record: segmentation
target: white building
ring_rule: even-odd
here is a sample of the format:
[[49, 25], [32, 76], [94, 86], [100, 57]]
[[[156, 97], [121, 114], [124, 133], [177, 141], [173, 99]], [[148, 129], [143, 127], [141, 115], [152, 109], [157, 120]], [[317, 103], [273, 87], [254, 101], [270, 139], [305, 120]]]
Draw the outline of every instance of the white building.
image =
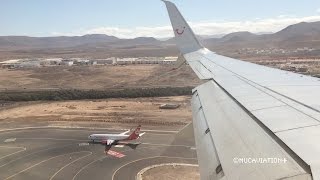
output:
[[61, 60], [61, 65], [70, 66], [74, 65], [73, 64], [73, 61], [69, 60], [63, 60], [62, 62]]

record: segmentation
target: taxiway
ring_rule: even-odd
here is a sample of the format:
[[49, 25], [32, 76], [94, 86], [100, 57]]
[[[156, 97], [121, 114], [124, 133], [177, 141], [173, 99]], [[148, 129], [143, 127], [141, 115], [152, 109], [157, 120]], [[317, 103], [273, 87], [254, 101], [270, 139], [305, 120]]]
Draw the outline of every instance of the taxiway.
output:
[[138, 172], [145, 167], [156, 164], [176, 162], [177, 163], [197, 164], [196, 154], [193, 135], [192, 124], [183, 128], [180, 132], [155, 130], [151, 131], [147, 131], [146, 135], [129, 145], [123, 145], [113, 146], [110, 150], [123, 154], [124, 156], [111, 155], [106, 152], [104, 145], [97, 143], [90, 143], [87, 138], [90, 133], [110, 133], [121, 132], [121, 130], [84, 129], [58, 128], [49, 128], [43, 127], [39, 128], [17, 129], [10, 129], [0, 132], [0, 179], [22, 179], [26, 180], [45, 179], [75, 179], [79, 180], [84, 179], [90, 179], [133, 180]]

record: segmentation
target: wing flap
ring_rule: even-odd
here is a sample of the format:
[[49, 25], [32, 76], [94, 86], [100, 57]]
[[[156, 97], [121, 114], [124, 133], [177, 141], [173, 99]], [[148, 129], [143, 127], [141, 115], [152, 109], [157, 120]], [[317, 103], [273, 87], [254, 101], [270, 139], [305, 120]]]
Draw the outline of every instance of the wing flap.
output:
[[[208, 134], [212, 137], [213, 143], [208, 143], [203, 148], [199, 147], [197, 142], [197, 150], [199, 154], [206, 151], [202, 149], [209, 149], [212, 154], [216, 153], [225, 175], [229, 179], [251, 179], [255, 177], [259, 177], [259, 179], [278, 179], [301, 175], [307, 175], [308, 173], [304, 164], [296, 159], [294, 154], [288, 152], [281, 146], [258, 124], [230, 97], [212, 80], [196, 88], [192, 99], [193, 109], [196, 110], [199, 103], [203, 112], [202, 117], [198, 115], [194, 116], [194, 123], [196, 136], [196, 142], [205, 140], [197, 139], [204, 134], [203, 129], [206, 128], [201, 121], [206, 120], [207, 125], [210, 130]], [[273, 158], [286, 159], [285, 163], [270, 164], [266, 163], [244, 163], [234, 162], [234, 158]], [[200, 165], [200, 170], [209, 166], [201, 165], [201, 161], [205, 162], [208, 161], [208, 157], [203, 157], [201, 154], [198, 158]], [[214, 147], [217, 151], [213, 151], [210, 146]], [[201, 128], [202, 132], [196, 130]], [[216, 166], [210, 166], [212, 169]], [[201, 178], [204, 179], [203, 176], [201, 173]], [[198, 97], [199, 102], [196, 101]]]
[[[223, 171], [222, 171], [218, 173], [216, 171], [217, 167], [221, 164], [215, 149], [214, 142], [210, 133], [210, 130], [207, 124], [207, 121], [204, 114], [198, 95], [197, 94], [192, 97], [193, 126], [195, 139], [197, 150], [197, 156], [200, 169], [200, 172], [202, 179], [219, 179], [222, 175], [223, 177]], [[202, 168], [204, 167], [213, 167], [211, 168]]]
[[[304, 97], [304, 99], [295, 99], [295, 96], [287, 96], [275, 90], [282, 89], [292, 89], [288, 95], [294, 94], [295, 88], [299, 86], [299, 90], [305, 90], [308, 85], [312, 90], [316, 83], [320, 84], [319, 82], [315, 82], [314, 78], [304, 78], [303, 82], [299, 79], [303, 75], [298, 75], [291, 73], [251, 64], [246, 62], [237, 61], [229, 58], [218, 56], [205, 50], [198, 51], [185, 55], [187, 62], [191, 61], [190, 66], [193, 66], [195, 61], [201, 61], [202, 65], [206, 67], [212, 75], [207, 75], [212, 77], [213, 81], [217, 83], [215, 86], [222, 87], [227, 94], [238, 103], [269, 130], [274, 133], [273, 135], [277, 138], [291, 150], [299, 163], [305, 167], [310, 166], [316, 174], [316, 169], [320, 163], [319, 159], [309, 155], [320, 153], [320, 146], [314, 144], [320, 137], [317, 133], [308, 133], [308, 129], [317, 128], [320, 124], [320, 115], [317, 109], [319, 102], [315, 102], [318, 96], [314, 91], [310, 90], [297, 97]], [[294, 84], [291, 82], [285, 82], [290, 80], [292, 75], [292, 80], [301, 85], [291, 85], [288, 88], [288, 84]], [[195, 59], [191, 54], [197, 54], [197, 58], [201, 53], [205, 58], [199, 58]], [[257, 78], [259, 72], [266, 73], [262, 75], [261, 79]], [[270, 80], [271, 75], [276, 80]], [[314, 96], [314, 99], [310, 98], [309, 95]], [[312, 140], [306, 142], [306, 138]], [[210, 96], [209, 91], [206, 96]], [[261, 80], [265, 77], [265, 81]], [[283, 83], [283, 87], [279, 84]], [[310, 169], [305, 171], [310, 172]], [[240, 67], [245, 69], [238, 69]], [[212, 59], [214, 57], [217, 59]]]

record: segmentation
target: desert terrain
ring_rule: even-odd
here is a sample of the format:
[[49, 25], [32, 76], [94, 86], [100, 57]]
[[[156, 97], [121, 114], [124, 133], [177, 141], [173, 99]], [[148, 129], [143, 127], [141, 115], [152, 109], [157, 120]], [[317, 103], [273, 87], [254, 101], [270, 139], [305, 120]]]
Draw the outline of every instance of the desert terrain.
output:
[[63, 67], [59, 66], [38, 68], [22, 69], [0, 69], [0, 90], [21, 90], [44, 89], [97, 89], [120, 88], [145, 87], [179, 86], [195, 86], [200, 84], [201, 82], [192, 71], [190, 67], [184, 66], [177, 70], [172, 70], [173, 66], [171, 65], [131, 65], [127, 66], [81, 66]]
[[[109, 99], [76, 101], [40, 102], [24, 103], [4, 109], [0, 113], [0, 120], [2, 123], [7, 122], [28, 123], [47, 122], [48, 126], [90, 127], [130, 128], [140, 124], [145, 128], [151, 129], [160, 127], [173, 130], [179, 129], [191, 122], [192, 118], [189, 96], [176, 96], [172, 97], [143, 98], [121, 99]], [[176, 109], [160, 109], [159, 106], [166, 103], [180, 104], [180, 107]]]

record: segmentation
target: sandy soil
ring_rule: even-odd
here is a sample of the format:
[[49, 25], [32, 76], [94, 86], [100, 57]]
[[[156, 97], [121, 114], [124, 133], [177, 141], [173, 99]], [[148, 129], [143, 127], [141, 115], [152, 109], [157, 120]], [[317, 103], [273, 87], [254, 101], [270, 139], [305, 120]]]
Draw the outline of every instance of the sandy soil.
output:
[[[86, 123], [97, 126], [122, 126], [126, 125], [130, 127], [139, 124], [150, 127], [151, 126], [165, 126], [173, 128], [178, 128], [182, 127], [191, 121], [192, 117], [190, 105], [190, 97], [186, 96], [177, 96], [175, 97], [140, 98], [130, 99], [116, 99], [94, 100], [70, 101], [48, 102], [42, 102], [27, 104], [10, 108], [0, 111], [0, 120], [13, 121], [20, 121], [27, 122], [28, 120], [33, 121], [47, 121], [52, 122], [53, 125], [67, 125], [65, 122], [79, 125], [83, 125]], [[159, 105], [164, 103], [176, 103], [182, 105], [177, 109], [171, 110], [159, 109]]]
[[5, 69], [0, 69], [0, 90], [22, 90], [45, 89], [95, 89], [118, 88], [161, 86], [195, 86], [201, 83], [193, 72], [190, 67], [186, 66], [172, 72], [172, 66], [168, 65], [129, 65], [127, 66], [88, 66], [58, 67], [48, 67], [28, 69], [17, 69], [13, 70]]
[[179, 166], [181, 165], [175, 166], [171, 166], [167, 165], [169, 166], [162, 166], [156, 167], [146, 171], [142, 176], [142, 180], [199, 180], [200, 178], [199, 169], [198, 167], [190, 166]]

